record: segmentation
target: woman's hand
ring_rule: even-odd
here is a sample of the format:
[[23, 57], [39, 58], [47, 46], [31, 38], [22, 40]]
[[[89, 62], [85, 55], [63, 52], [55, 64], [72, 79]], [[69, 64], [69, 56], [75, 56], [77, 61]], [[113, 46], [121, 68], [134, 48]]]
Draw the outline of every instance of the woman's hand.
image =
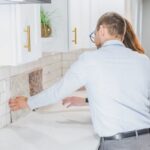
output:
[[66, 105], [67, 107], [76, 106], [82, 106], [86, 105], [85, 98], [81, 97], [78, 97], [74, 96], [72, 97], [68, 97], [63, 100], [63, 105]]
[[9, 101], [9, 106], [12, 111], [15, 111], [26, 108], [30, 108], [29, 107], [27, 103], [27, 100], [28, 98], [24, 96], [19, 96], [15, 98], [10, 98]]

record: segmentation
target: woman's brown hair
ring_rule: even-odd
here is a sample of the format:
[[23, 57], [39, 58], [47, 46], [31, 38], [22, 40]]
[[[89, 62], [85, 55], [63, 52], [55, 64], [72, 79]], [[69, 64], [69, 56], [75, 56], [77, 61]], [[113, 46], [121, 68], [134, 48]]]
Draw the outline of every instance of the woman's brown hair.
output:
[[123, 42], [125, 46], [133, 50], [134, 51], [136, 51], [140, 53], [144, 53], [144, 50], [139, 41], [133, 29], [131, 24], [130, 23], [127, 19], [125, 19], [126, 25], [126, 32], [124, 37], [124, 41]]

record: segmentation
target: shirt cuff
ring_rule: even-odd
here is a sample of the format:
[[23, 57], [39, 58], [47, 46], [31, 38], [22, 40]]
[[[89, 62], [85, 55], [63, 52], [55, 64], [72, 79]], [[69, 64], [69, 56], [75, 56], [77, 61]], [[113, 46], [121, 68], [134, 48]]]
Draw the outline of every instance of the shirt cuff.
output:
[[32, 110], [36, 108], [37, 108], [35, 103], [36, 102], [30, 99], [32, 98], [28, 98], [28, 99], [27, 103], [30, 109]]

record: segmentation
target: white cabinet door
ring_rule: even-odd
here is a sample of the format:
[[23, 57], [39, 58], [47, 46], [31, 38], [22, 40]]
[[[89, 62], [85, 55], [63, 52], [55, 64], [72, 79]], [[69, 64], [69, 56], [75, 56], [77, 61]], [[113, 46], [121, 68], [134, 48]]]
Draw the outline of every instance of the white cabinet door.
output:
[[1, 19], [0, 28], [0, 66], [2, 65], [6, 65], [10, 63], [12, 59], [12, 54], [13, 54], [11, 50], [12, 46], [11, 37], [12, 36], [11, 31], [11, 9], [9, 5], [9, 7], [6, 5], [0, 5], [0, 21]]
[[40, 44], [40, 13], [39, 8], [40, 10], [40, 5], [36, 4], [29, 5], [27, 4], [25, 5], [0, 5], [0, 19], [2, 20], [0, 26], [0, 65], [16, 65], [25, 63], [30, 62], [37, 59], [41, 57]]
[[30, 62], [39, 58], [40, 56], [41, 58], [40, 43], [40, 5], [36, 4], [27, 4], [23, 5], [16, 5], [15, 10], [16, 8], [16, 27], [13, 28], [17, 28], [16, 33], [16, 38], [17, 44], [16, 42], [17, 56], [17, 63], [25, 63]]
[[69, 49], [73, 49], [88, 48], [89, 46], [89, 40], [90, 18], [90, 0], [70, 0], [68, 1], [68, 5], [69, 13], [68, 11], [69, 17]]

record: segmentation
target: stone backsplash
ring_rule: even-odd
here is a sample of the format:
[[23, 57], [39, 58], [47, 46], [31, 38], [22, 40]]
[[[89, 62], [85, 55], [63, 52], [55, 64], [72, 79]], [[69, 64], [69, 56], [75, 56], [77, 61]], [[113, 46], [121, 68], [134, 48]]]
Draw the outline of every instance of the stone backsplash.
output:
[[72, 51], [65, 53], [45, 53], [42, 58], [38, 60], [31, 63], [26, 64], [15, 67], [1, 67], [0, 70], [0, 128], [1, 128], [11, 123], [11, 121], [14, 121], [24, 115], [25, 115], [31, 111], [29, 110], [22, 110], [15, 112], [10, 112], [10, 110], [8, 106], [8, 101], [10, 97], [15, 97], [19, 95], [31, 96], [36, 94], [45, 89], [51, 86], [63, 76], [73, 62], [77, 59], [80, 54], [88, 50], [84, 50], [82, 49], [80, 50]]
[[42, 73], [43, 69], [38, 69], [40, 70], [36, 70], [30, 73], [29, 74], [29, 82], [30, 96], [33, 96], [39, 93], [43, 90], [42, 81]]

